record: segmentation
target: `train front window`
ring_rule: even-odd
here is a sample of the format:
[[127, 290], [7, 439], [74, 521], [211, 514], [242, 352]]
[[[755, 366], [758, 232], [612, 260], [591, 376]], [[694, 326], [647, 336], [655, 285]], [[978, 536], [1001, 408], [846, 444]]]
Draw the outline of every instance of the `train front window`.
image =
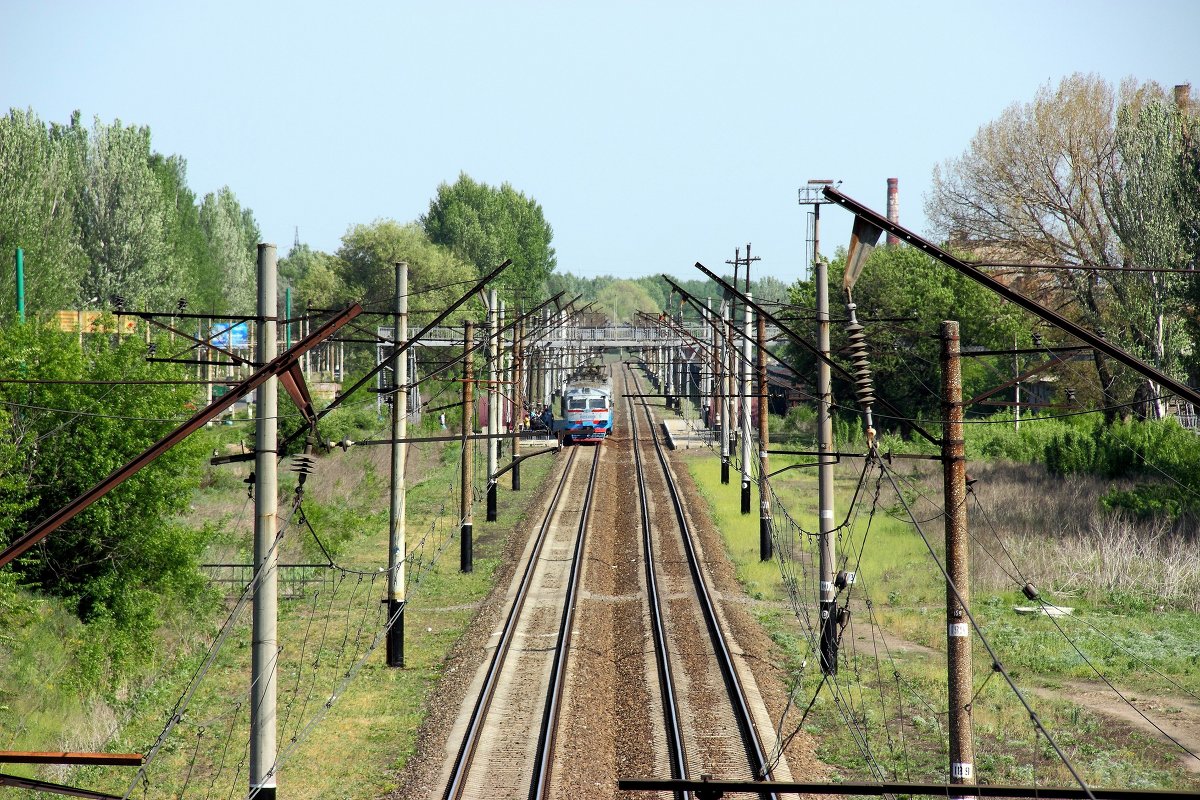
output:
[[592, 399], [588, 401], [589, 408], [598, 410], [602, 410], [606, 408], [605, 400], [601, 399]]
[[587, 401], [584, 399], [569, 399], [568, 410], [585, 410], [587, 407]]

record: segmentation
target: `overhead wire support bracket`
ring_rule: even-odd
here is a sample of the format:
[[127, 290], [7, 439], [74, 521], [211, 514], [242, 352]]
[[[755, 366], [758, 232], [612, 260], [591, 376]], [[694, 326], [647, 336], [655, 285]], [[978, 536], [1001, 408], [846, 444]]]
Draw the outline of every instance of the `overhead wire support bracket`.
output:
[[1004, 284], [965, 261], [951, 254], [917, 234], [827, 185], [823, 191], [826, 197], [845, 208], [863, 221], [892, 234], [938, 261], [948, 266], [1029, 312], [1089, 345], [1093, 349], [1104, 354], [1193, 403], [1200, 404], [1200, 391], [1162, 372], [1097, 334], [1073, 322], [1062, 315]]
[[0, 569], [5, 566], [156, 459], [165, 452], [271, 378], [294, 371], [298, 372], [299, 358], [361, 313], [361, 306], [354, 304], [323, 325], [297, 344], [257, 370], [250, 376], [136, 457], [117, 469], [90, 489], [70, 502], [30, 529], [0, 553]]
[[[438, 325], [474, 295], [476, 291], [486, 285], [512, 264], [512, 259], [505, 259], [502, 263], [479, 281], [456, 301], [451, 304], [393, 353], [393, 357], [399, 356], [413, 346], [423, 336]], [[382, 361], [370, 370], [350, 388], [341, 393], [328, 405], [314, 416], [312, 423], [316, 422], [341, 404], [347, 398], [365, 385], [379, 373], [388, 367], [389, 361]], [[307, 432], [305, 428], [301, 428], [279, 443], [279, 449], [282, 453], [298, 438]], [[361, 312], [361, 306], [355, 303], [355, 307]]]
[[[747, 303], [793, 341], [807, 350], [818, 359], [826, 363], [844, 379], [853, 382], [855, 377], [846, 369], [821, 353], [817, 347], [794, 331], [777, 317], [773, 315], [698, 261], [694, 266], [741, 302]], [[915, 421], [904, 417], [900, 411], [881, 397], [875, 401], [881, 405], [896, 419], [905, 420], [914, 431], [933, 444], [940, 446], [941, 440], [926, 430]]]
[[[142, 319], [173, 334], [192, 342], [197, 345], [204, 347], [229, 357], [238, 365], [252, 365], [251, 361], [238, 355], [233, 351], [215, 346], [209, 341], [197, 338], [183, 331], [154, 319], [154, 315], [142, 312], [119, 311], [116, 315], [134, 316]], [[216, 335], [223, 333], [230, 328], [220, 331]], [[193, 360], [185, 363], [198, 363]], [[184, 315], [172, 315], [176, 316], [186, 316]], [[207, 363], [217, 363], [215, 362], [203, 362]]]

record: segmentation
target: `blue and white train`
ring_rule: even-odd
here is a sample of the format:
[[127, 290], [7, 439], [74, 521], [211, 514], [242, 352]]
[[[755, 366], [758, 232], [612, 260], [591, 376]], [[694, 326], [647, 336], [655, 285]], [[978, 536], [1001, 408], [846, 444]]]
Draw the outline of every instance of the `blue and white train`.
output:
[[612, 431], [614, 416], [614, 404], [611, 378], [596, 369], [578, 375], [566, 385], [563, 396], [564, 442], [601, 442]]

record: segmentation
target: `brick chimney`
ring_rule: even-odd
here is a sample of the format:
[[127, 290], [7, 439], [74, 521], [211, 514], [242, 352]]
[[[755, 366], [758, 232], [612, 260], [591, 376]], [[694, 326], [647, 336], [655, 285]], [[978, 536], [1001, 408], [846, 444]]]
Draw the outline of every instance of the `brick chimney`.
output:
[[[895, 224], [899, 224], [898, 183], [898, 178], [887, 178], [887, 217], [889, 221]], [[898, 238], [894, 235], [889, 233], [886, 240], [887, 246], [893, 246], [898, 244]]]

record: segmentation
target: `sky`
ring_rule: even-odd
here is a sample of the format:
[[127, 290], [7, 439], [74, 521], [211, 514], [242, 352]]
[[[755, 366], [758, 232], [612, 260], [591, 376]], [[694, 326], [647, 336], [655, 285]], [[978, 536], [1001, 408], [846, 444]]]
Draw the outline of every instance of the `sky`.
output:
[[[580, 275], [699, 277], [694, 262], [717, 268], [751, 243], [755, 276], [769, 274], [789, 283], [805, 274], [808, 207], [799, 206], [797, 191], [811, 178], [840, 180], [843, 192], [883, 213], [888, 177], [899, 179], [900, 223], [928, 233], [923, 207], [934, 166], [963, 154], [979, 127], [1073, 72], [1095, 73], [1116, 85], [1122, 78], [1200, 85], [1200, 3], [1194, 0], [939, 2], [529, 2], [216, 2], [0, 0], [6, 42], [0, 49], [0, 106], [31, 108], [45, 121], [66, 121], [77, 108], [85, 119], [150, 126], [154, 150], [186, 158], [189, 185], [199, 197], [228, 185], [284, 255], [296, 236], [315, 249], [334, 252], [349, 227], [383, 218], [411, 221], [426, 211], [439, 185], [465, 174], [496, 186], [506, 182], [539, 202], [553, 230], [559, 270]], [[851, 215], [834, 205], [821, 210], [821, 250], [827, 254], [848, 243]]]

